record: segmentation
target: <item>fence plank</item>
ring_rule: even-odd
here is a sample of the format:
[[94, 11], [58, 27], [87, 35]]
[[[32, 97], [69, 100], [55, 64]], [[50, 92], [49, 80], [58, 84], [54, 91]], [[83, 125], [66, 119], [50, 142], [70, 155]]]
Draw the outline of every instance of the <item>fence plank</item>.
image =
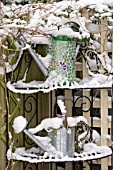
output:
[[[107, 119], [108, 113], [108, 91], [107, 89], [103, 89], [102, 91], [101, 89], [101, 107], [100, 105], [101, 109], [101, 145], [107, 145], [108, 143], [106, 138], [105, 137], [108, 133], [108, 123]], [[102, 162], [101, 166], [101, 169], [103, 170], [107, 170], [108, 168], [108, 158], [104, 159], [102, 159], [101, 164]]]
[[[101, 145], [107, 145], [107, 140], [102, 138], [105, 136], [103, 135], [107, 135], [108, 133], [108, 123], [107, 119], [108, 113], [108, 90], [106, 89], [102, 90], [101, 91], [101, 107], [100, 105], [101, 109]], [[105, 16], [105, 18], [101, 20], [101, 53], [105, 52], [105, 50], [107, 54], [107, 31], [106, 33], [107, 29], [106, 22], [107, 22], [107, 18]], [[101, 170], [108, 170], [108, 158], [104, 159], [102, 159], [101, 162]], [[104, 73], [103, 67], [102, 69], [101, 67], [101, 72]]]
[[[72, 90], [65, 90], [65, 104], [67, 112], [67, 117], [73, 116], [72, 115]], [[65, 164], [65, 170], [72, 170], [72, 165], [73, 167], [72, 163], [68, 163], [70, 162], [66, 163]]]
[[2, 78], [0, 81], [0, 163], [1, 161], [0, 166], [0, 170], [4, 170], [6, 166], [6, 134], [4, 133], [5, 131], [2, 133], [2, 129], [5, 123], [5, 111], [6, 107], [5, 102], [6, 104], [5, 99], [5, 86], [4, 81]]

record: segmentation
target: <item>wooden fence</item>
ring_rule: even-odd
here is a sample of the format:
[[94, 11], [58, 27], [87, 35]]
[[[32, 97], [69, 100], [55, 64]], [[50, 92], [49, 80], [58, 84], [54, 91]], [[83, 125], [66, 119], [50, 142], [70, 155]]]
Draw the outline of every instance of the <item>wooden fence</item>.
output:
[[6, 86], [3, 79], [2, 80], [2, 76], [1, 75], [0, 84], [0, 158], [1, 156], [0, 165], [0, 169], [3, 170], [5, 169], [6, 165], [6, 133], [5, 118], [6, 109], [5, 100], [5, 92]]

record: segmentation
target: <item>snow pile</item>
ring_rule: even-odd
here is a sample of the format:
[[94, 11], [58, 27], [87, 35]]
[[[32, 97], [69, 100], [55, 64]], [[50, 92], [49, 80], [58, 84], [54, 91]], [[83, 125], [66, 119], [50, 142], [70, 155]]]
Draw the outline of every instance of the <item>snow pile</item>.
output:
[[91, 10], [95, 10], [96, 11], [96, 15], [95, 13], [94, 17], [100, 17], [98, 16], [102, 17], [107, 16], [111, 16], [112, 14], [112, 10], [110, 8], [113, 3], [112, 4], [112, 0], [106, 1], [108, 0], [98, 0], [98, 2], [95, 0], [89, 1], [91, 0], [83, 1], [85, 0], [80, 0], [76, 3], [78, 4], [78, 8], [81, 8], [79, 9], [86, 7], [90, 9]]
[[[100, 145], [100, 135], [96, 130], [92, 130], [88, 132], [88, 135], [86, 130], [85, 132], [84, 132], [78, 136], [78, 141], [81, 141], [81, 139], [83, 144], [82, 145], [85, 143], [86, 140], [87, 142], [91, 140], [89, 139], [92, 138], [92, 142], [98, 145]], [[82, 140], [83, 138], [84, 140]], [[85, 139], [84, 138], [85, 136]]]
[[58, 152], [57, 151], [55, 155], [47, 155], [49, 154], [45, 152], [44, 155], [36, 148], [32, 148], [28, 150], [25, 150], [25, 148], [18, 148], [14, 151], [16, 152], [12, 152], [11, 148], [8, 150], [7, 155], [8, 160], [17, 160], [26, 161], [32, 163], [51, 162], [66, 162], [86, 161], [91, 160], [105, 158], [103, 157], [110, 156], [112, 154], [112, 150], [109, 147], [105, 146], [97, 146], [96, 144], [90, 143], [84, 145], [84, 151], [83, 151], [80, 153], [75, 152], [74, 155], [74, 157], [66, 157], [68, 156], [63, 157], [62, 154], [63, 153]]
[[[13, 29], [15, 29], [15, 35], [17, 34], [17, 30], [23, 28], [21, 29], [26, 29], [25, 33], [25, 37], [28, 37], [29, 41], [34, 42], [38, 41], [37, 42], [41, 41], [41, 43], [42, 43], [47, 40], [45, 35], [52, 36], [67, 35], [65, 36], [74, 37], [80, 39], [87, 37], [91, 37], [90, 36], [85, 26], [86, 19], [83, 17], [81, 17], [81, 15], [77, 9], [77, 3], [74, 1], [63, 1], [59, 2], [54, 2], [49, 4], [38, 3], [34, 5], [30, 4], [27, 4], [23, 6], [14, 4], [12, 4], [8, 6], [3, 5], [3, 3], [1, 3], [2, 8], [3, 16], [7, 16], [7, 18], [4, 17], [2, 21], [2, 26], [0, 30], [5, 35], [11, 32], [13, 33]], [[28, 22], [21, 17], [26, 13], [27, 15], [29, 12], [30, 21]], [[77, 24], [77, 29], [75, 32], [71, 27], [71, 22], [73, 26]], [[30, 32], [33, 32], [32, 37], [30, 33]]]
[[107, 116], [107, 120], [110, 122], [112, 122], [112, 116], [110, 115], [111, 116]]
[[[10, 81], [7, 83], [7, 88], [15, 93], [27, 94], [36, 93], [40, 91], [47, 93], [55, 89], [65, 89], [63, 88], [72, 89], [79, 88], [83, 89], [88, 88], [111, 88], [112, 86], [112, 75], [106, 76], [102, 74], [93, 74], [93, 72], [90, 72], [90, 73], [92, 76], [85, 78], [84, 78], [78, 82], [78, 79], [76, 82], [76, 80], [72, 83], [70, 84], [66, 77], [65, 77], [61, 75], [56, 73], [56, 71], [52, 71], [49, 76], [46, 80], [45, 82], [39, 81], [34, 81], [36, 80], [27, 83], [20, 80], [15, 83], [12, 84]], [[54, 72], [55, 74], [52, 73]]]
[[[45, 6], [41, 4], [38, 4], [42, 7], [41, 10], [37, 8], [36, 12], [33, 14], [30, 20], [30, 24], [27, 27], [33, 30], [39, 28], [39, 32], [45, 33], [54, 36], [58, 36], [65, 35], [70, 37], [74, 37], [80, 39], [87, 37], [89, 37], [89, 34], [85, 26], [86, 19], [83, 17], [81, 17], [77, 10], [77, 5], [75, 1], [63, 1], [59, 2], [55, 2], [52, 4], [46, 4]], [[78, 31], [73, 31], [70, 26], [71, 23], [73, 23], [73, 25], [77, 23], [78, 27]], [[79, 29], [80, 25], [81, 27], [79, 31]]]
[[62, 113], [62, 114], [66, 114], [67, 110], [66, 112], [66, 106], [65, 106], [63, 101], [61, 100], [57, 100], [57, 103]]
[[39, 55], [39, 59], [42, 61], [46, 68], [48, 68], [50, 63], [50, 61], [52, 57], [50, 54], [48, 54], [44, 57], [43, 57], [38, 54]]
[[[23, 49], [24, 44], [18, 32], [22, 29], [22, 31], [28, 43], [45, 44], [50, 44], [50, 40], [51, 36], [63, 36], [63, 35], [76, 38], [76, 40], [81, 42], [82, 40], [87, 41], [88, 39], [91, 44], [88, 46], [92, 46], [96, 50], [100, 50], [99, 38], [100, 40], [100, 25], [95, 24], [92, 22], [96, 21], [101, 20], [102, 17], [108, 16], [107, 20], [109, 21], [109, 25], [105, 25], [110, 29], [113, 21], [111, 16], [112, 12], [111, 8], [112, 4], [112, 0], [109, 1], [105, 0], [99, 0], [98, 2], [95, 0], [91, 1], [87, 1], [81, 0], [76, 2], [74, 1], [65, 1], [48, 3], [47, 4], [39, 3], [32, 3], [24, 5], [19, 5], [13, 4], [9, 5], [5, 5], [0, 1], [1, 9], [2, 9], [1, 14], [2, 22], [0, 28], [0, 38], [1, 42], [8, 37], [10, 37], [10, 39], [15, 45], [17, 51], [20, 50], [20, 55], [18, 58], [17, 63], [12, 66], [10, 63], [12, 56], [12, 54], [6, 63], [6, 67], [7, 73], [15, 69], [20, 60], [20, 56], [22, 55]], [[54, 89], [53, 86], [57, 88], [58, 86], [63, 87], [63, 86], [73, 88], [78, 88], [79, 84], [75, 80], [74, 87], [70, 86], [68, 81], [66, 77], [62, 77], [61, 75], [56, 75], [55, 72], [49, 75], [43, 87], [48, 88]], [[82, 83], [81, 81], [81, 88], [88, 87], [102, 87], [104, 82], [105, 78], [101, 79], [102, 78], [101, 74], [96, 77], [89, 72], [89, 74], [92, 78], [88, 82]], [[105, 53], [97, 56], [101, 63], [104, 69], [110, 75], [113, 71], [111, 65], [111, 59]], [[88, 10], [89, 14], [95, 10], [95, 14], [88, 19], [82, 16], [80, 10], [84, 8], [85, 6]], [[49, 66], [49, 61], [52, 56], [48, 55], [43, 59], [40, 55], [40, 60], [44, 62], [47, 69]], [[96, 60], [88, 59], [90, 67], [97, 65]], [[109, 83], [110, 78], [106, 75], [106, 79], [108, 83], [103, 86], [107, 87], [111, 82]], [[7, 43], [1, 45], [3, 48], [8, 49]], [[29, 21], [24, 18], [24, 14], [29, 16]], [[111, 51], [111, 43], [107, 43], [109, 48]], [[91, 31], [94, 33], [93, 37], [89, 35]], [[17, 37], [18, 38], [16, 41], [12, 41]], [[89, 22], [89, 27], [87, 27]], [[16, 55], [16, 52], [13, 54]], [[22, 0], [17, 0], [20, 1]]]
[[30, 132], [33, 134], [34, 134], [44, 129], [48, 132], [49, 132], [54, 129], [58, 129], [63, 126], [63, 123], [61, 118], [55, 117], [53, 118], [47, 118], [41, 121], [41, 124], [40, 124], [34, 128], [30, 128], [29, 131]]
[[15, 153], [16, 154], [22, 153], [21, 154], [21, 155], [26, 156], [28, 156], [32, 158], [33, 156], [33, 158], [37, 158], [36, 154], [32, 154], [33, 152], [38, 154], [40, 151], [40, 149], [38, 148], [33, 147], [33, 148], [27, 150], [26, 151], [24, 147], [20, 148], [16, 148]]
[[27, 122], [26, 118], [25, 118], [22, 116], [18, 116], [18, 117], [14, 119], [13, 126], [15, 133], [19, 133], [23, 130], [25, 129], [23, 128], [26, 128], [28, 122]]
[[90, 152], [102, 154], [102, 153], [105, 154], [103, 153], [108, 153], [108, 155], [112, 154], [112, 153], [111, 149], [107, 146], [97, 146], [96, 144], [92, 143], [86, 143], [88, 144], [84, 144], [83, 149], [85, 152], [89, 152], [92, 153]]
[[[60, 129], [58, 128], [63, 127], [63, 118], [53, 117], [55, 118], [47, 118], [43, 120], [42, 120], [41, 124], [40, 124], [34, 128], [30, 128], [29, 131], [30, 132], [33, 134], [34, 134], [44, 129], [48, 132], [53, 131], [55, 129]], [[78, 123], [82, 121], [86, 123], [87, 123], [86, 117], [85, 119], [83, 116], [79, 116], [77, 117], [67, 117], [68, 127], [75, 127]]]
[[68, 126], [71, 127], [73, 127], [78, 126], [76, 125], [80, 122], [85, 122], [87, 125], [87, 119], [83, 116], [80, 116], [76, 117], [67, 117]]

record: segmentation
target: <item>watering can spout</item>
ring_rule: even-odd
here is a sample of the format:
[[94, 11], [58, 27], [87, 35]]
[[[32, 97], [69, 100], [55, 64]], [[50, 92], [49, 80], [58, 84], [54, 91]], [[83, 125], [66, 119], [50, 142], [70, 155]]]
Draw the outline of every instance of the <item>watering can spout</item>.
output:
[[23, 130], [26, 135], [31, 139], [32, 139], [32, 141], [40, 147], [43, 151], [47, 152], [48, 150], [48, 148], [43, 145], [39, 140], [34, 137], [34, 135], [33, 135], [26, 129]]

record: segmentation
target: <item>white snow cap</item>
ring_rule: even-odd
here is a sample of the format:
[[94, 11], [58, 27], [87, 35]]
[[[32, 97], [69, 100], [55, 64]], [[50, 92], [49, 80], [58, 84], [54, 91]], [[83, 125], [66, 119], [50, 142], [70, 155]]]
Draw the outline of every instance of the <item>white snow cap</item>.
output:
[[97, 146], [96, 144], [92, 143], [88, 143], [84, 145], [83, 150], [86, 152], [96, 152], [102, 154], [100, 153], [105, 154], [107, 153], [108, 155], [112, 154], [112, 153], [111, 149], [107, 146]]
[[13, 124], [13, 126], [15, 133], [20, 133], [26, 126], [28, 122], [27, 122], [26, 118], [23, 117], [23, 116], [19, 116], [15, 118]]
[[[48, 132], [49, 132], [55, 129], [58, 129], [63, 126], [63, 118], [53, 117], [55, 118], [47, 118], [41, 121], [41, 123], [34, 128], [32, 128], [28, 129], [29, 132], [33, 134], [37, 134], [36, 133], [43, 130], [44, 129]], [[85, 122], [86, 123], [87, 123], [87, 119], [86, 118], [82, 116], [79, 116], [75, 118], [73, 117], [67, 117], [68, 126], [71, 127], [73, 127], [77, 125], [77, 123], [79, 123], [81, 121]]]
[[67, 110], [66, 112], [66, 106], [65, 106], [63, 101], [61, 100], [57, 100], [57, 103], [60, 108], [61, 112], [64, 114], [66, 114]]
[[79, 117], [67, 117], [68, 125], [69, 127], [73, 127], [77, 125], [78, 123], [82, 121], [86, 123], [87, 125], [87, 119], [86, 118], [82, 116], [77, 116]]
[[28, 131], [33, 134], [34, 134], [44, 129], [48, 132], [49, 132], [54, 129], [58, 129], [63, 126], [63, 123], [61, 118], [55, 117], [53, 118], [47, 118], [41, 121], [41, 124], [40, 124], [34, 128], [30, 128]]

